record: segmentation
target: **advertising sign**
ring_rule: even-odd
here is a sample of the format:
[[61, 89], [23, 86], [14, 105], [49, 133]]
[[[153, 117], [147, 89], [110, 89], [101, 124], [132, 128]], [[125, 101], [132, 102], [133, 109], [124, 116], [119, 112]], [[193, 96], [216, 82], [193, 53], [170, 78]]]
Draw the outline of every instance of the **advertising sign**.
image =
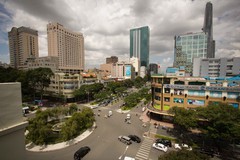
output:
[[125, 66], [126, 72], [125, 73], [127, 74], [124, 74], [128, 77], [131, 77], [131, 67], [132, 66], [129, 65]]
[[189, 99], [188, 98], [187, 103], [191, 105], [204, 106], [204, 102], [205, 104], [204, 100], [197, 100]]

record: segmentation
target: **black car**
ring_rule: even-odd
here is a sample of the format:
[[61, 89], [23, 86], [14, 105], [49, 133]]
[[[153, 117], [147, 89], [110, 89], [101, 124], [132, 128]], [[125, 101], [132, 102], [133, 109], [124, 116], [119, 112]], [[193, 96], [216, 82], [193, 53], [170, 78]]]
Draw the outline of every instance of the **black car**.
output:
[[156, 141], [156, 143], [160, 143], [166, 146], [171, 147], [172, 147], [172, 144], [170, 140], [164, 139], [156, 139], [155, 143]]
[[91, 149], [87, 146], [83, 146], [85, 147], [81, 147], [80, 149], [75, 152], [74, 156], [74, 160], [81, 160], [81, 158], [83, 158], [90, 150]]
[[139, 143], [141, 142], [141, 140], [138, 136], [134, 135], [129, 135], [128, 137], [133, 141]]

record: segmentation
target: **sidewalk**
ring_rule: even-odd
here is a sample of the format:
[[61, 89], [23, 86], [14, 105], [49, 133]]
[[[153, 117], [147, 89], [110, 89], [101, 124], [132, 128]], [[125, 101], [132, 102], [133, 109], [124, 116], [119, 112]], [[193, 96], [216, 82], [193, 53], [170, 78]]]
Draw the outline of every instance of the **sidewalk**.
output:
[[68, 141], [55, 144], [47, 145], [43, 145], [41, 146], [35, 145], [32, 143], [27, 144], [26, 146], [26, 150], [36, 152], [43, 152], [56, 150], [60, 149], [76, 144], [81, 141], [87, 137], [92, 133], [95, 128], [96, 125], [95, 122], [92, 128], [87, 130], [77, 137], [73, 139]]
[[173, 124], [165, 122], [159, 121], [152, 119], [150, 120], [149, 116], [147, 116], [148, 109], [147, 109], [141, 114], [140, 119], [140, 121], [141, 119], [143, 123], [150, 122], [151, 124], [155, 124], [154, 123], [161, 125], [159, 126], [165, 126], [171, 128], [173, 128]]

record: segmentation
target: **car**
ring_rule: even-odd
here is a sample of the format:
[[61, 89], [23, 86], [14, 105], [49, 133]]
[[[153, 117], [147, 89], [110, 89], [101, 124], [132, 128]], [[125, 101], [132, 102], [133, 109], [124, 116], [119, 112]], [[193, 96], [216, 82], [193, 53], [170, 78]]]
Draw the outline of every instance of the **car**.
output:
[[131, 119], [131, 114], [127, 114], [126, 119]]
[[172, 147], [172, 143], [171, 140], [163, 139], [156, 139], [155, 143], [156, 141], [156, 143], [160, 143], [168, 147]]
[[90, 147], [86, 146], [82, 147], [78, 150], [75, 152], [74, 156], [74, 160], [80, 160], [91, 150]]
[[93, 109], [98, 108], [100, 106], [96, 105], [94, 105], [89, 108]]
[[152, 147], [156, 149], [160, 150], [164, 152], [167, 152], [168, 148], [164, 145], [160, 143], [153, 143]]
[[192, 147], [187, 145], [188, 144], [181, 144], [181, 145], [176, 143], [175, 145], [174, 143], [174, 148], [177, 149], [182, 150], [180, 149], [185, 149], [189, 151], [193, 150], [192, 149]]
[[118, 138], [118, 140], [128, 145], [132, 144], [131, 140], [128, 136], [124, 136], [120, 135]]
[[126, 156], [125, 155], [124, 160], [134, 160], [136, 159], [128, 156]]
[[133, 141], [139, 143], [141, 142], [141, 140], [138, 136], [134, 135], [129, 135], [128, 137]]

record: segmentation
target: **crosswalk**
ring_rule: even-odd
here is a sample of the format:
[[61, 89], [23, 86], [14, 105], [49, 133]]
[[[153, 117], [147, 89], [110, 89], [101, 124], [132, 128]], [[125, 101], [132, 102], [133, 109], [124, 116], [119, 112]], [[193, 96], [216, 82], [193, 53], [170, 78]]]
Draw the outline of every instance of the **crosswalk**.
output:
[[148, 138], [144, 138], [144, 139], [135, 157], [136, 160], [147, 160], [150, 158], [148, 158], [153, 142], [153, 140]]

